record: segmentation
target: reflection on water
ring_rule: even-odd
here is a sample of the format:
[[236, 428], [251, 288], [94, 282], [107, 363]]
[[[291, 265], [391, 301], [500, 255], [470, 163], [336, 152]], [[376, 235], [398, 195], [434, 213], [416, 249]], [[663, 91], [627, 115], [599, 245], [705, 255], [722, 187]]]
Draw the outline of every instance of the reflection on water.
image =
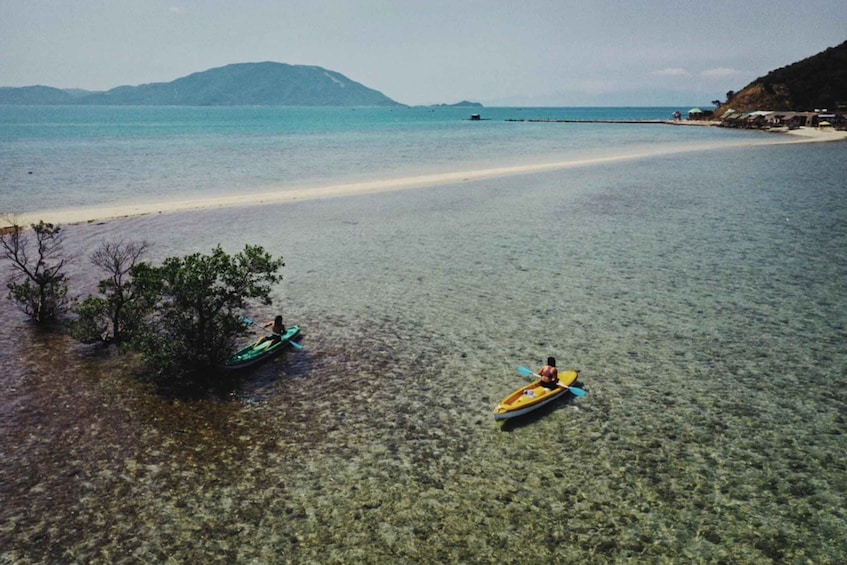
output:
[[[83, 260], [102, 238], [145, 237], [154, 242], [153, 259], [257, 242], [287, 262], [277, 301], [285, 306], [287, 322], [303, 325], [305, 350], [290, 350], [237, 380], [230, 396], [189, 401], [168, 398], [138, 379], [131, 359], [80, 346], [61, 336], [37, 334], [9, 302], [3, 300], [0, 415], [0, 553], [7, 562], [491, 563], [532, 541], [532, 557], [539, 562], [603, 563], [630, 560], [685, 562], [845, 562], [845, 411], [847, 212], [840, 185], [823, 175], [800, 179], [793, 163], [837, 158], [839, 148], [794, 146], [701, 155], [685, 167], [664, 158], [600, 168], [284, 206], [148, 217], [69, 227], [67, 247], [81, 250], [73, 278], [76, 293], [97, 282]], [[588, 397], [561, 401], [519, 422], [496, 425], [491, 412], [498, 401], [525, 383], [515, 367], [539, 364], [552, 353], [563, 367], [579, 368]]]

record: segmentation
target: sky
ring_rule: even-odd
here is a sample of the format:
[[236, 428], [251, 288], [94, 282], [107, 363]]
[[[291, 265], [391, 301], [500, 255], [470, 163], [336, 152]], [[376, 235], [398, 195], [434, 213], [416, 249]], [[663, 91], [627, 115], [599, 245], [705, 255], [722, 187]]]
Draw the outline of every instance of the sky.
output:
[[234, 63], [268, 61], [319, 66], [338, 72], [407, 105], [426, 105], [471, 100], [490, 106], [650, 106], [707, 105], [774, 69], [796, 62], [847, 40], [847, 0], [697, 0], [167, 0], [0, 0], [0, 86], [40, 85], [91, 90], [174, 80], [188, 74]]

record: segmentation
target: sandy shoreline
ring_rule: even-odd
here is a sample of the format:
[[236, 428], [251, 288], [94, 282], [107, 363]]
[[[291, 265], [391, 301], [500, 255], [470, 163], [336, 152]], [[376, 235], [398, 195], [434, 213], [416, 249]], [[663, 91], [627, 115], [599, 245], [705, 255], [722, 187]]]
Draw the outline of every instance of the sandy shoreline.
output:
[[[714, 149], [771, 144], [776, 141], [772, 139], [767, 141], [732, 144], [707, 144], [691, 147], [682, 147], [669, 150], [665, 148], [604, 157], [537, 164], [453, 172], [352, 183], [345, 183], [294, 189], [285, 189], [220, 197], [211, 197], [176, 201], [143, 203], [96, 207], [57, 209], [14, 215], [17, 224], [26, 225], [43, 221], [56, 224], [73, 224], [97, 222], [143, 215], [160, 214], [221, 208], [248, 207], [264, 204], [274, 204], [422, 188], [466, 182], [620, 162], [657, 156]], [[847, 139], [847, 132], [842, 131], [801, 128], [784, 132], [793, 138], [782, 143], [841, 141]]]
[[[800, 127], [796, 129], [785, 129], [761, 130], [765, 133], [771, 133], [786, 134], [797, 137], [804, 138], [805, 141], [813, 141], [822, 142], [847, 140], [847, 131], [839, 130], [832, 128], [818, 128]], [[702, 120], [698, 121], [686, 120], [680, 121], [664, 121], [665, 124], [677, 126], [712, 127], [720, 127], [722, 122], [713, 120]]]
[[794, 136], [808, 139], [808, 140], [824, 142], [831, 141], [840, 141], [847, 140], [847, 131], [840, 130], [836, 130], [832, 128], [810, 128], [802, 127], [797, 129], [775, 132], [778, 133], [783, 133]]

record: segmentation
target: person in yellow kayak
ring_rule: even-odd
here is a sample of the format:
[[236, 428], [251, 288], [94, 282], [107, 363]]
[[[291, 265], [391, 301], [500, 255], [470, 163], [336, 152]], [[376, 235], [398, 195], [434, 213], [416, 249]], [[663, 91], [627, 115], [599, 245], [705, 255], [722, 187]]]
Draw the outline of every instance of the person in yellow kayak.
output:
[[277, 315], [272, 322], [268, 322], [262, 325], [263, 328], [271, 328], [271, 335], [267, 336], [264, 336], [258, 340], [256, 344], [257, 346], [267, 341], [271, 341], [273, 346], [276, 342], [280, 341], [282, 336], [285, 332], [285, 328], [282, 315]]
[[556, 361], [554, 357], [548, 357], [547, 364], [538, 371], [538, 374], [541, 378], [541, 386], [542, 386], [548, 389], [555, 389], [558, 385], [558, 371], [556, 367]]

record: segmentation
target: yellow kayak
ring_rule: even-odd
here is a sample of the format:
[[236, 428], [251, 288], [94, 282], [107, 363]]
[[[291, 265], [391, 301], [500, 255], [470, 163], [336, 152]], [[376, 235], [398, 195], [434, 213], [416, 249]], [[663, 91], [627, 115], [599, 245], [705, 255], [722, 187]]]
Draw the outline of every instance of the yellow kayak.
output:
[[558, 373], [558, 386], [553, 389], [548, 389], [542, 386], [540, 379], [515, 391], [500, 402], [494, 411], [494, 420], [503, 420], [526, 414], [552, 401], [566, 393], [569, 389], [567, 388], [577, 380], [580, 372], [573, 370], [569, 370]]

